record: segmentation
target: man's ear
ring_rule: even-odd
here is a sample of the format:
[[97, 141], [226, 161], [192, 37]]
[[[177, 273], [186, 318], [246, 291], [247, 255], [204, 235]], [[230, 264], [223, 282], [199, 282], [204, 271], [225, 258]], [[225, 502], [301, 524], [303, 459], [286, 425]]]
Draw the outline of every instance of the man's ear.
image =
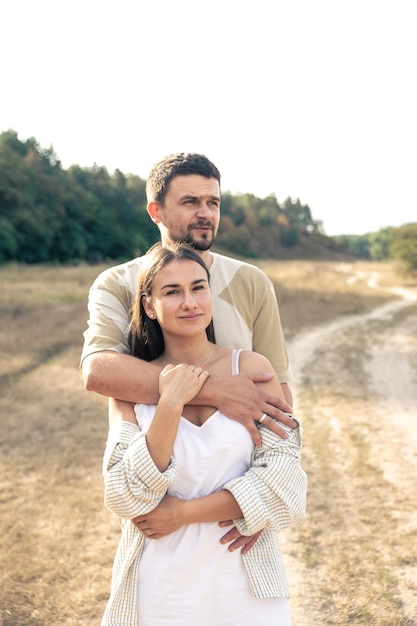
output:
[[159, 215], [160, 206], [158, 202], [152, 201], [148, 203], [147, 207], [147, 211], [150, 217], [155, 224], [156, 224], [160, 223], [161, 219]]

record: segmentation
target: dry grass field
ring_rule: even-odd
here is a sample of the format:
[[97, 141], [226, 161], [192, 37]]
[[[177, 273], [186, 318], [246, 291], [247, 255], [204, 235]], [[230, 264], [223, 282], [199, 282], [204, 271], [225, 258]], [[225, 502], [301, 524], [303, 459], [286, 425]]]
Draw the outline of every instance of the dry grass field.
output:
[[[112, 561], [119, 534], [117, 521], [105, 510], [102, 500], [101, 462], [106, 436], [106, 399], [84, 390], [78, 366], [87, 314], [86, 305], [89, 285], [103, 267], [50, 267], [0, 266], [0, 412], [1, 416], [0, 565], [0, 626], [98, 626], [108, 594]], [[388, 406], [382, 421], [367, 419], [372, 399], [361, 383], [369, 382], [365, 361], [373, 355], [370, 343], [352, 333], [347, 342], [333, 341], [329, 358], [326, 345], [321, 345], [321, 364], [327, 371], [319, 371], [314, 360], [297, 372], [293, 386], [304, 426], [304, 464], [309, 476], [309, 517], [284, 540], [294, 597], [293, 626], [339, 625], [414, 626], [409, 595], [400, 589], [411, 590], [417, 565], [417, 524], [415, 513], [415, 482], [405, 468], [402, 474], [388, 454], [395, 403]], [[381, 284], [387, 287], [398, 283], [417, 292], [417, 282], [397, 277], [389, 265], [320, 263], [291, 261], [259, 264], [273, 279], [278, 294], [284, 328], [295, 355], [297, 337], [339, 319], [363, 317], [395, 296], [370, 286], [365, 277], [378, 270]], [[415, 305], [396, 313], [396, 319], [410, 322], [416, 311]], [[381, 457], [386, 463], [385, 475], [378, 463]], [[416, 378], [417, 364], [414, 358], [414, 382]], [[410, 330], [410, 341], [416, 341]]]

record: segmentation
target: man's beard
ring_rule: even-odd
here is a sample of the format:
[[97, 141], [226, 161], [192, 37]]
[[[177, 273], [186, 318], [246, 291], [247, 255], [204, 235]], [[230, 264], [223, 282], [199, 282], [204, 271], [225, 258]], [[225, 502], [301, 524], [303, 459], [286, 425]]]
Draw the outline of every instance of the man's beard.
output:
[[194, 249], [194, 250], [201, 251], [209, 250], [213, 244], [213, 239], [208, 239], [203, 235], [202, 239], [198, 240], [194, 239], [190, 233], [180, 242], [188, 245]]
[[[195, 250], [200, 251], [204, 251], [208, 250], [212, 247], [214, 240], [214, 229], [212, 223], [208, 224], [199, 222], [201, 223], [194, 224], [190, 226], [188, 232], [178, 237], [171, 237], [171, 240], [177, 243], [182, 243], [190, 246]], [[192, 236], [192, 229], [201, 226], [210, 227], [212, 236], [213, 237], [209, 238], [209, 231], [205, 234], [201, 235], [201, 238], [197, 240]]]

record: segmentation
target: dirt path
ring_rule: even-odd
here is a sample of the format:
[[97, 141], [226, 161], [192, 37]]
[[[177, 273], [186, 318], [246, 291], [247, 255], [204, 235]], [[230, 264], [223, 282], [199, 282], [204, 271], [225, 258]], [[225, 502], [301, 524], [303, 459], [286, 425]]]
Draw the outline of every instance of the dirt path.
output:
[[[417, 625], [417, 508], [415, 504], [417, 487], [417, 294], [406, 290], [392, 289], [392, 293], [401, 297], [362, 317], [352, 316], [302, 334], [288, 346], [294, 375], [295, 404], [303, 420], [305, 466], [309, 476], [309, 516], [300, 528], [287, 533], [283, 542], [292, 592], [291, 607], [294, 626], [345, 624], [400, 626]], [[349, 557], [338, 562], [337, 551], [352, 551], [353, 543], [363, 553], [369, 547], [369, 560], [360, 557], [350, 570]], [[357, 590], [359, 569], [369, 582], [361, 597]], [[387, 515], [386, 531], [396, 538], [383, 543], [384, 525], [380, 515]], [[317, 553], [313, 557], [302, 543], [316, 544]], [[369, 283], [377, 288], [377, 275], [370, 275]], [[352, 473], [361, 468], [360, 477], [352, 478]], [[412, 550], [408, 548], [407, 539], [415, 541]], [[333, 526], [333, 517], [338, 518], [340, 509], [340, 521]], [[344, 542], [347, 535], [352, 535], [350, 544]], [[353, 531], [351, 515], [357, 518]], [[330, 440], [328, 445], [322, 444], [324, 437]], [[379, 610], [380, 594], [384, 599]]]

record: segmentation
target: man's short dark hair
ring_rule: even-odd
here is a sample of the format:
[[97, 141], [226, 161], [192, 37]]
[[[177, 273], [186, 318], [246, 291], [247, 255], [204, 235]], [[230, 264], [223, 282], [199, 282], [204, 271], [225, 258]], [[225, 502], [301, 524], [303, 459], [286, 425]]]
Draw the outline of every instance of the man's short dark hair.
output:
[[204, 155], [195, 153], [177, 153], [165, 157], [155, 164], [151, 170], [147, 179], [146, 190], [148, 202], [154, 201], [163, 204], [170, 183], [176, 176], [184, 176], [196, 174], [209, 178], [215, 178], [220, 183], [220, 173], [216, 166]]

